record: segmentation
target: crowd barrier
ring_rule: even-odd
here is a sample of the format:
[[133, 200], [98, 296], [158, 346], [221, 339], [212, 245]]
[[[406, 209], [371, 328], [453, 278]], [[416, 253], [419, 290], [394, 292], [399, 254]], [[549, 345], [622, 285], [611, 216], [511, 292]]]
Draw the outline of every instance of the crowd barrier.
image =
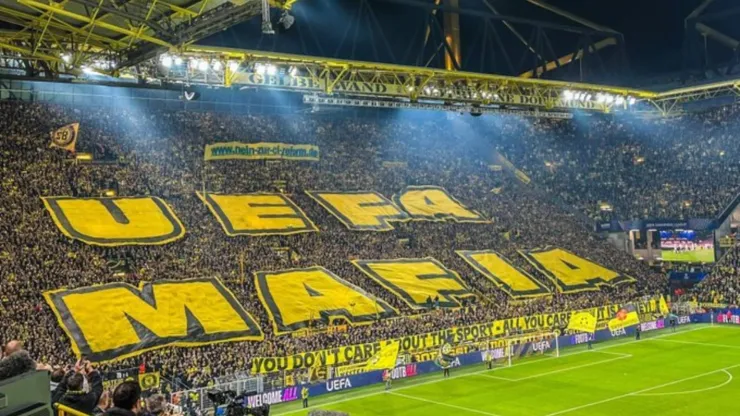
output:
[[90, 416], [88, 415], [71, 408], [70, 407], [59, 404], [55, 404], [54, 408], [55, 408], [57, 412], [57, 416]]
[[0, 416], [52, 416], [51, 398], [50, 389], [50, 373], [46, 371], [31, 371], [16, 376], [4, 379], [0, 379]]

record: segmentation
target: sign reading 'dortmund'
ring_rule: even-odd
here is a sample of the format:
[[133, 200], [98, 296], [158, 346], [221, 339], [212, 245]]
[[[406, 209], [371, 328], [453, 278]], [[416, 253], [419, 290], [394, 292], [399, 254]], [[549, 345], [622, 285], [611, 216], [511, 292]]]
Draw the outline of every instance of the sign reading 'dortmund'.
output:
[[123, 283], [114, 283], [68, 290], [64, 289], [46, 292], [45, 297], [71, 341], [73, 350], [78, 357], [84, 356], [93, 361], [102, 362], [135, 355], [144, 351], [169, 346], [195, 346], [227, 341], [264, 339], [264, 335], [257, 322], [239, 303], [231, 292], [216, 278], [175, 281], [159, 281], [151, 283], [142, 283], [139, 288]]

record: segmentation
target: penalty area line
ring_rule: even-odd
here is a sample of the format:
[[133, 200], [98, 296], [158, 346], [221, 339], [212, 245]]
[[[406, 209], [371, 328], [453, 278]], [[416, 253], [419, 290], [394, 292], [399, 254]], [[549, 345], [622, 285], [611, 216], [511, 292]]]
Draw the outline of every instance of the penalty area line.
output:
[[665, 342], [682, 344], [702, 346], [717, 348], [740, 349], [740, 346], [736, 345], [719, 344], [711, 343], [696, 342], [688, 341], [677, 340], [661, 339], [657, 339], [658, 341]]
[[635, 394], [641, 396], [663, 396], [685, 394], [692, 394], [699, 393], [721, 388], [725, 386], [733, 381], [733, 376], [730, 372], [726, 370], [722, 370], [728, 377], [724, 382], [718, 385], [714, 386], [706, 387], [707, 388], [693, 390], [676, 392], [656, 393], [647, 393]]
[[[621, 355], [614, 358], [592, 362], [576, 366], [556, 370], [543, 373], [540, 373], [529, 376], [517, 378], [510, 378], [495, 376], [487, 374], [475, 374], [476, 376], [497, 379], [506, 381], [519, 382], [546, 376], [589, 367], [610, 362], [621, 360], [632, 357], [632, 355], [627, 354], [625, 355]], [[516, 368], [516, 366], [512, 366], [511, 368]]]
[[740, 367], [740, 364], [735, 365], [712, 371], [661, 384], [655, 386], [632, 392], [620, 395], [594, 402], [566, 409], [552, 413], [547, 414], [546, 416], [555, 416], [568, 413], [598, 405], [633, 396], [640, 396], [648, 392], [661, 388], [670, 386], [684, 382], [689, 381], [717, 373], [722, 372], [735, 368]]

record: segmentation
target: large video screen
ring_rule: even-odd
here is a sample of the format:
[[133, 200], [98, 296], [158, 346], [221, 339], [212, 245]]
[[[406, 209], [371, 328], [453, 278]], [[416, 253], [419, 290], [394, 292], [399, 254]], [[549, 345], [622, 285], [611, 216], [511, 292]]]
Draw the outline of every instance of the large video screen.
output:
[[661, 258], [665, 261], [700, 263], [710, 263], [715, 261], [714, 254], [714, 244], [712, 232], [685, 230], [674, 230], [672, 231], [660, 231], [660, 240]]

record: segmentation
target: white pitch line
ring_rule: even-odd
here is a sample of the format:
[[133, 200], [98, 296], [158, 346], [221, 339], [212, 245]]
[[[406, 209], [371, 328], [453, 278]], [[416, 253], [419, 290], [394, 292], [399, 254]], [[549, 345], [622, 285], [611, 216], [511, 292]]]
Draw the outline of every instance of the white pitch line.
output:
[[[537, 378], [560, 373], [579, 369], [624, 359], [633, 357], [631, 355], [627, 355], [614, 358], [584, 364], [572, 367], [569, 367], [552, 371], [514, 379], [510, 379], [507, 381], [514, 381], [518, 382]], [[498, 378], [494, 376], [490, 376], [486, 374], [478, 374], [479, 377], [485, 377]]]
[[[592, 350], [585, 350], [567, 354], [561, 354], [561, 357], [593, 352], [601, 352], [605, 349], [613, 348], [640, 342], [648, 341], [654, 339], [673, 336], [679, 334], [712, 328], [716, 328], [718, 326], [702, 326], [672, 333], [661, 334], [655, 337], [645, 339], [640, 341], [634, 340], [612, 344], [607, 346]], [[447, 378], [436, 378], [419, 383], [415, 383], [393, 389], [396, 391], [432, 384], [448, 380], [466, 377], [491, 371], [486, 369], [484, 370], [458, 375], [454, 375]], [[330, 406], [336, 404], [343, 403], [348, 401], [357, 400], [378, 395], [384, 393], [384, 391], [378, 391], [357, 395], [352, 395], [338, 400], [322, 403], [320, 407]], [[304, 409], [297, 409], [281, 413], [276, 413], [275, 416], [279, 416], [293, 414], [319, 407], [315, 405]], [[540, 360], [518, 364], [517, 366], [525, 365], [557, 357], [551, 357]]]
[[642, 395], [644, 393], [661, 388], [673, 385], [703, 377], [720, 372], [725, 372], [728, 370], [735, 368], [740, 367], [740, 363], [735, 365], [712, 371], [681, 379], [658, 385], [644, 389], [616, 396], [606, 399], [566, 409], [546, 415], [547, 416], [555, 416], [579, 410], [601, 404], [610, 402], [632, 396]]
[[482, 373], [476, 373], [475, 376], [484, 377], [499, 380], [511, 382], [515, 382], [519, 380], [517, 379], [516, 379], [488, 374]]
[[687, 341], [675, 340], [659, 339], [659, 341], [665, 342], [676, 343], [701, 346], [714, 347], [734, 349], [740, 349], [740, 346], [736, 345], [719, 344], [711, 343], [707, 343]]
[[464, 407], [442, 402], [427, 399], [415, 396], [407, 395], [390, 391], [388, 391], [389, 394], [410, 399], [429, 403], [441, 406], [462, 410], [469, 412], [481, 414], [491, 416], [499, 416], [499, 415], [492, 413], [470, 408]]
[[728, 377], [726, 381], [721, 384], [701, 389], [685, 391], [676, 392], [656, 393], [648, 393], [636, 394], [642, 396], [660, 396], [675, 395], [690, 394], [699, 393], [721, 388], [725, 386], [733, 381], [733, 375], [726, 370], [722, 370]]
[[630, 357], [632, 356], [631, 354], [623, 353], [610, 352], [606, 351], [596, 350], [590, 350], [593, 352], [618, 356], [626, 357]]

